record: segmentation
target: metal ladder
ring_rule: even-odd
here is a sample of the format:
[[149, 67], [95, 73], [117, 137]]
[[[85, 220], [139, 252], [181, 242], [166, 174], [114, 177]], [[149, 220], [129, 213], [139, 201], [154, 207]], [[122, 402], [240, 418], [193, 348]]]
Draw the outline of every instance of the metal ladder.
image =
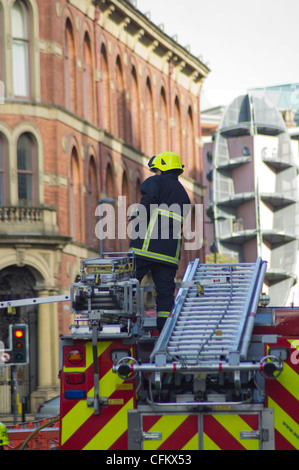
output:
[[151, 356], [151, 362], [156, 362], [156, 364], [176, 361], [187, 366], [194, 366], [202, 364], [214, 364], [220, 360], [234, 366], [246, 359], [250, 342], [257, 308], [266, 269], [266, 263], [259, 258], [255, 263], [231, 264], [199, 264], [199, 258], [189, 264], [177, 295], [174, 307], [161, 333]]

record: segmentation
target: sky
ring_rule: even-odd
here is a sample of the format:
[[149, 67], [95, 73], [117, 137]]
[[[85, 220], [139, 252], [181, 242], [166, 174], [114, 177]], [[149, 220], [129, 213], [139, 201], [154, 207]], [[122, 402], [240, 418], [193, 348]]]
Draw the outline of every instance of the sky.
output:
[[294, 83], [299, 83], [299, 55], [298, 50], [299, 0], [137, 0], [137, 9], [143, 13], [150, 12], [150, 20], [157, 25], [164, 24], [164, 32], [169, 36], [178, 35], [178, 43], [184, 46], [190, 45], [190, 52], [207, 64], [211, 71], [205, 80], [202, 91], [202, 97], [212, 106], [227, 104], [236, 96], [252, 88]]

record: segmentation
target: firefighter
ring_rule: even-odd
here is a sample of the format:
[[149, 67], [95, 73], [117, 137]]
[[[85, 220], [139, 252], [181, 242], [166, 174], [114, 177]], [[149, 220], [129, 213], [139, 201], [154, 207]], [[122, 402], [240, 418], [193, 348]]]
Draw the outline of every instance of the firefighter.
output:
[[188, 194], [179, 180], [179, 175], [183, 173], [183, 166], [179, 155], [175, 153], [166, 151], [151, 158], [148, 163], [150, 169], [155, 175], [148, 178], [141, 184], [141, 200], [135, 215], [135, 221], [139, 236], [131, 237], [129, 250], [135, 252], [136, 264], [136, 277], [140, 282], [147, 273], [151, 272], [156, 289], [157, 329], [161, 331], [174, 303], [175, 277], [180, 257], [183, 220], [190, 208], [190, 200]]
[[4, 450], [4, 446], [8, 445], [9, 443], [8, 435], [7, 433], [7, 429], [5, 425], [1, 422], [0, 423], [0, 450]]

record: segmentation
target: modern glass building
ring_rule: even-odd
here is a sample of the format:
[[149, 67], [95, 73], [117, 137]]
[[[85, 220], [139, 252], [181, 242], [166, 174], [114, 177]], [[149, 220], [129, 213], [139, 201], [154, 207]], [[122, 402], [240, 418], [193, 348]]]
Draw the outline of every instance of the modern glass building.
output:
[[270, 297], [270, 305], [286, 305], [289, 298], [290, 290], [296, 281], [296, 269], [298, 246], [298, 188], [297, 167], [291, 141], [284, 121], [280, 113], [269, 100], [252, 92], [235, 98], [224, 112], [212, 145], [212, 163], [210, 177], [212, 181], [208, 213], [214, 224], [214, 249], [228, 261], [249, 262], [254, 261], [259, 255], [268, 262], [265, 286], [264, 290]]

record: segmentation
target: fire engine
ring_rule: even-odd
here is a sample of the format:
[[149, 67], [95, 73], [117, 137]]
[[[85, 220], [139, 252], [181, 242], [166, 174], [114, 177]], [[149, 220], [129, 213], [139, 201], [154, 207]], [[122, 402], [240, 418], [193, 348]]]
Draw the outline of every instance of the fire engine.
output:
[[[201, 264], [199, 259], [190, 262], [178, 287], [174, 307], [161, 332], [156, 331], [156, 317], [145, 309], [144, 300], [147, 286], [141, 286], [135, 277], [134, 254], [105, 254], [101, 257], [82, 260], [78, 279], [71, 285], [69, 298], [73, 319], [69, 334], [60, 337], [60, 450], [150, 450], [154, 451], [227, 450], [299, 450], [299, 309], [283, 307], [262, 307], [260, 303], [267, 263], [260, 258], [253, 263], [215, 264]], [[61, 296], [57, 301], [66, 300], [66, 296]], [[45, 298], [34, 301], [46, 302]]]

